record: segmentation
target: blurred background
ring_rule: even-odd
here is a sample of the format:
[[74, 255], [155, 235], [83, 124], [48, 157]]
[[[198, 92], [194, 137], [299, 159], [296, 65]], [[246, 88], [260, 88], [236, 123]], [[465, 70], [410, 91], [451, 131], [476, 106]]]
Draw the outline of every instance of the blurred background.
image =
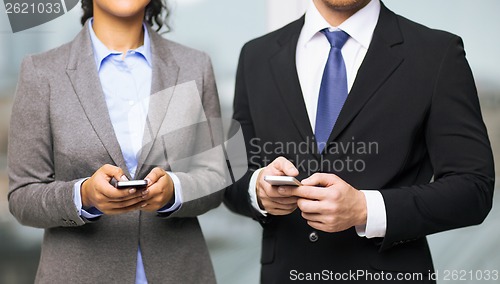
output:
[[[280, 27], [302, 15], [311, 0], [257, 0], [247, 1], [237, 0], [168, 0], [171, 11], [170, 25], [172, 29], [165, 37], [204, 51], [210, 55], [214, 64], [224, 117], [231, 117], [235, 74], [240, 49], [245, 42]], [[0, 5], [0, 214], [0, 283], [12, 284], [33, 282], [38, 262], [43, 231], [20, 226], [9, 213], [7, 201], [8, 182], [7, 177], [7, 135], [12, 104], [21, 60], [26, 54], [42, 52], [72, 40], [81, 28], [79, 21], [81, 14], [79, 6], [61, 17], [46, 24], [12, 35], [4, 6]], [[469, 1], [465, 0], [384, 0], [385, 4], [395, 12], [430, 27], [449, 31], [459, 35], [464, 39], [468, 59], [475, 76], [485, 121], [487, 125], [496, 160], [500, 158], [500, 55], [498, 49], [500, 38], [494, 31], [500, 27], [500, 17], [496, 16], [500, 8], [500, 0]], [[253, 221], [230, 213], [222, 206], [200, 217], [219, 283], [258, 283], [261, 231], [259, 225]], [[432, 235], [429, 239], [436, 269], [440, 272], [447, 270], [500, 270], [499, 226], [500, 212], [498, 204], [500, 198], [497, 193], [492, 211], [483, 225]], [[450, 283], [455, 281], [440, 281]]]

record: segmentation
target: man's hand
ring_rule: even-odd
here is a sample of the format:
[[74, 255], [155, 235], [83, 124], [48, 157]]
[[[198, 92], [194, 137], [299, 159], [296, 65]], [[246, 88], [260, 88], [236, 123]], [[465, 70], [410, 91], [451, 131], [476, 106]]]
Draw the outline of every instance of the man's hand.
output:
[[141, 211], [155, 212], [163, 207], [175, 198], [174, 193], [174, 185], [172, 179], [162, 168], [156, 167], [149, 173], [145, 179], [148, 181], [148, 186], [146, 190], [141, 193], [144, 193], [142, 197], [145, 203], [141, 205]]
[[120, 190], [111, 185], [110, 181], [114, 178], [119, 181], [126, 181], [127, 179], [124, 175], [121, 168], [108, 164], [103, 166], [94, 173], [92, 177], [83, 182], [81, 189], [82, 203], [83, 207], [86, 208], [94, 207], [106, 214], [120, 214], [135, 210], [140, 209], [143, 202], [142, 194], [135, 189]]
[[327, 232], [339, 232], [347, 229], [353, 226], [366, 224], [367, 216], [366, 202], [364, 194], [347, 183], [337, 176], [333, 174], [316, 173], [310, 177], [301, 181], [304, 186], [296, 187], [281, 187], [277, 190], [281, 195], [299, 198], [297, 202], [298, 206], [302, 212], [302, 217], [307, 220], [308, 224], [312, 227], [319, 230]]
[[264, 176], [268, 175], [285, 176], [298, 176], [298, 171], [291, 162], [283, 157], [279, 157], [261, 171], [257, 180], [256, 190], [259, 206], [264, 210], [273, 215], [286, 215], [292, 213], [297, 207], [297, 197], [280, 195], [277, 190], [279, 186], [273, 186], [264, 180]]

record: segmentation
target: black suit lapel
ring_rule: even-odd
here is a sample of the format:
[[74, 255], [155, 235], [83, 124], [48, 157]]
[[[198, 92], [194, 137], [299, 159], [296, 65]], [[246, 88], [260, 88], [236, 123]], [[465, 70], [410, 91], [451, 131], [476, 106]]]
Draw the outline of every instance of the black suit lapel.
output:
[[403, 40], [396, 15], [390, 11], [382, 4], [381, 10], [378, 22], [374, 32], [373, 38], [364, 60], [358, 72], [354, 83], [335, 125], [329, 138], [328, 142], [334, 141], [356, 116], [362, 109], [368, 101], [401, 64], [403, 60], [392, 48], [396, 45], [402, 43]]
[[[284, 104], [287, 108], [289, 117], [290, 117], [304, 141], [310, 141], [314, 136], [310, 123], [301, 88], [296, 68], [296, 51], [299, 35], [304, 22], [304, 16], [298, 20], [290, 24], [288, 28], [288, 32], [284, 33], [278, 40], [278, 51], [270, 60], [271, 68], [274, 80], [279, 90], [279, 92]], [[315, 145], [311, 145], [311, 152], [316, 153]]]

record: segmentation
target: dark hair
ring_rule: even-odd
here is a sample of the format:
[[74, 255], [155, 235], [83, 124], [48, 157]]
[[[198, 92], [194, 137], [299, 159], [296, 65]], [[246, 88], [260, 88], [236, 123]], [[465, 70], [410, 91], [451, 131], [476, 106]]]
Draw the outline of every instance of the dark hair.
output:
[[[165, 0], [151, 0], [149, 4], [146, 6], [144, 20], [151, 26], [157, 25], [157, 32], [164, 26], [169, 29], [167, 22], [167, 20], [169, 13]], [[83, 12], [81, 19], [81, 24], [84, 25], [87, 20], [93, 16], [93, 0], [83, 0], [81, 5]]]

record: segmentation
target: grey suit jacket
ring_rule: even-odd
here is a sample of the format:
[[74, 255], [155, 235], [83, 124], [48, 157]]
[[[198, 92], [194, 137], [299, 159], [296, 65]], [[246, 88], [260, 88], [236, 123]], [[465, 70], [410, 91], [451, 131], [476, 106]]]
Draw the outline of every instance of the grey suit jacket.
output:
[[[224, 174], [224, 161], [217, 147], [209, 151], [211, 145], [217, 145], [218, 134], [211, 133], [211, 139], [199, 134], [206, 131], [209, 119], [220, 117], [220, 108], [211, 64], [207, 55], [161, 38], [156, 32], [150, 31], [153, 60], [152, 93], [143, 148], [135, 178], [144, 178], [155, 165], [175, 173], [180, 178], [184, 203], [179, 210], [168, 216], [163, 216], [137, 211], [116, 216], [103, 215], [98, 221], [90, 222], [80, 217], [74, 203], [74, 185], [77, 180], [90, 176], [104, 164], [116, 165], [128, 171], [110, 120], [96, 68], [88, 27], [86, 25], [73, 41], [58, 48], [39, 55], [29, 56], [23, 60], [12, 116], [9, 140], [9, 204], [12, 214], [24, 225], [45, 229], [40, 262], [36, 279], [38, 283], [133, 283], [135, 278], [138, 244], [140, 244], [146, 274], [150, 283], [207, 283], [216, 282], [207, 248], [196, 216], [218, 206], [221, 201]], [[192, 158], [193, 154], [205, 153]]]

